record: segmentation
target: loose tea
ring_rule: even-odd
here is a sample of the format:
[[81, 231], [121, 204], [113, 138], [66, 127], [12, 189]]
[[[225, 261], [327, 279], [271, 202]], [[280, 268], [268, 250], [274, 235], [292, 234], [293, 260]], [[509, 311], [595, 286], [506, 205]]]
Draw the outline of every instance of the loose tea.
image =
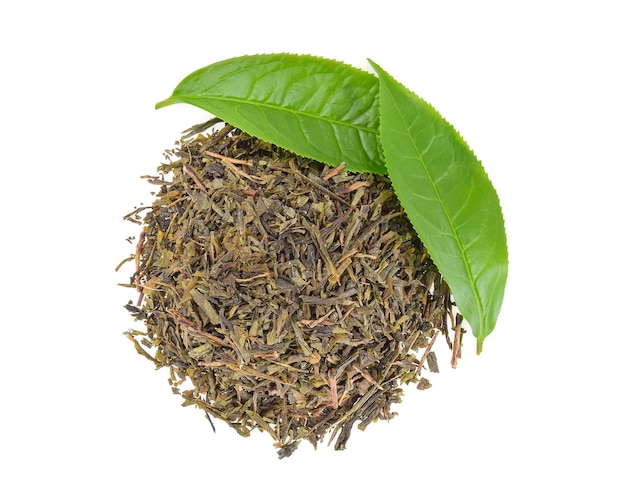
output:
[[126, 332], [138, 352], [160, 367], [169, 367], [172, 390], [182, 395], [183, 403], [203, 410], [213, 426], [212, 418], [223, 420], [245, 437], [256, 428], [272, 436], [280, 457], [289, 456], [304, 438], [315, 446], [328, 433], [337, 450], [344, 449], [354, 423], [363, 430], [373, 421], [395, 417], [390, 406], [401, 401], [404, 386], [413, 382], [419, 390], [431, 387], [422, 370], [439, 371], [433, 345], [438, 334], [443, 334], [456, 362], [463, 332], [447, 286], [408, 221], [386, 176], [355, 174], [301, 157], [255, 138], [227, 124], [217, 131], [206, 132], [216, 121], [192, 128], [167, 154], [157, 176], [146, 177], [160, 188], [152, 205], [136, 209], [125, 218], [143, 226], [133, 258], [136, 268], [129, 285], [138, 290], [139, 301], [126, 305], [132, 316], [146, 327]]

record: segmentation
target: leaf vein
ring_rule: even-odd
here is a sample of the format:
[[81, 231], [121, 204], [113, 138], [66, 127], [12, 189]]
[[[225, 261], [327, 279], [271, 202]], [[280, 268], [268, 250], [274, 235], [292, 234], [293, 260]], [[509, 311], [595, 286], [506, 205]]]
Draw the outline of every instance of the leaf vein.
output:
[[226, 97], [221, 96], [193, 95], [177, 95], [177, 99], [184, 101], [189, 100], [198, 100], [207, 101], [213, 99], [223, 102], [227, 102], [236, 104], [253, 105], [260, 109], [268, 109], [290, 113], [296, 116], [301, 116], [337, 125], [360, 132], [364, 132], [378, 136], [378, 129], [356, 124], [347, 121], [339, 120], [301, 110], [288, 108], [275, 104], [242, 98]]
[[[480, 325], [478, 332], [482, 333], [482, 327], [485, 309], [478, 291], [477, 285], [477, 281], [470, 266], [469, 262], [462, 240], [453, 224], [453, 220], [442, 197], [437, 183], [432, 174], [428, 164], [424, 158], [426, 152], [419, 148], [413, 136], [408, 133], [412, 124], [407, 122], [404, 114], [398, 114], [405, 129], [405, 136], [412, 147], [422, 168], [432, 187], [443, 214], [450, 230], [449, 235], [451, 235], [456, 242], [458, 248], [461, 252], [463, 260], [464, 269], [470, 285], [473, 295], [476, 300], [480, 314]], [[394, 103], [396, 110], [401, 110], [400, 104], [393, 93], [389, 93], [391, 99]], [[430, 148], [434, 141], [434, 134], [427, 146]]]

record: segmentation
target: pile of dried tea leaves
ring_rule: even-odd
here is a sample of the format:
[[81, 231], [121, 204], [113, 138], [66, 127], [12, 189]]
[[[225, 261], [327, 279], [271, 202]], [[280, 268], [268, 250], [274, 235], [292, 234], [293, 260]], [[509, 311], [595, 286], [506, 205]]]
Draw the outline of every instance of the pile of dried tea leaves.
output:
[[244, 436], [259, 428], [273, 437], [280, 458], [291, 454], [303, 438], [315, 445], [328, 433], [336, 449], [344, 449], [355, 421], [362, 430], [375, 419], [392, 419], [391, 405], [400, 402], [403, 384], [415, 382], [420, 390], [431, 386], [421, 374], [424, 367], [437, 372], [437, 362], [431, 345], [438, 333], [443, 333], [452, 349], [448, 333], [453, 311], [449, 290], [406, 218], [387, 179], [370, 174], [355, 174], [296, 156], [226, 125], [216, 132], [205, 132], [214, 121], [188, 131], [159, 169], [160, 176], [146, 177], [161, 188], [151, 206], [138, 208], [125, 218], [144, 226], [133, 257], [137, 269], [130, 283], [140, 291], [138, 303], [125, 306], [146, 328], [126, 332], [138, 351], [161, 367], [169, 367], [172, 390], [183, 395], [184, 405], [195, 405], [212, 418], [222, 419]]

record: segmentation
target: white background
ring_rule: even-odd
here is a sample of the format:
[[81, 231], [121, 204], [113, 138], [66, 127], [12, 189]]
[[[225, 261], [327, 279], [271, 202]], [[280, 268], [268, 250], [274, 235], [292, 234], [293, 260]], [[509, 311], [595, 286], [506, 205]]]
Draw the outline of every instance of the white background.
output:
[[[0, 230], [1, 328], [0, 500], [8, 502], [191, 501], [374, 501], [483, 502], [624, 501], [624, 370], [625, 341], [623, 248], [626, 114], [624, 66], [625, 31], [619, 1], [450, 2], [226, 1], [206, 2], [4, 2], [0, 8], [2, 216]], [[364, 68], [368, 56], [437, 108], [461, 132], [483, 162], [501, 198], [509, 239], [510, 275], [499, 323], [478, 358], [468, 337], [458, 369], [453, 370], [440, 358], [441, 373], [430, 377], [434, 387], [421, 393], [410, 387], [395, 419], [355, 430], [345, 452], [303, 444], [290, 459], [278, 460], [267, 434], [244, 439], [221, 422], [215, 435], [200, 411], [182, 407], [167, 385], [167, 374], [136, 354], [123, 332], [134, 325], [122, 306], [137, 294], [115, 285], [129, 280], [130, 266], [115, 274], [114, 267], [133, 250], [124, 239], [138, 230], [120, 218], [138, 204], [150, 202], [149, 188], [139, 175], [151, 174], [182, 130], [207, 118], [207, 113], [182, 105], [153, 110], [189, 72], [222, 59], [250, 53], [284, 51], [328, 56]]]

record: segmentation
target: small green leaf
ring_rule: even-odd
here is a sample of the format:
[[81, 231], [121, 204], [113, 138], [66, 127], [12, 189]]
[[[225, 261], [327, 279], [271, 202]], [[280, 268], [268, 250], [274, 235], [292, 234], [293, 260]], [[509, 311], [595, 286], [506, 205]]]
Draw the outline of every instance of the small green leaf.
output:
[[344, 162], [349, 171], [386, 173], [378, 133], [379, 118], [378, 95], [378, 81], [374, 75], [339, 62], [319, 57], [288, 54], [265, 54], [238, 57], [222, 61], [197, 70], [185, 78], [176, 88], [171, 97], [156, 104], [157, 108], [176, 103], [187, 103], [204, 109], [248, 133], [301, 155], [332, 165]]
[[497, 194], [481, 163], [454, 128], [444, 120], [434, 108], [403, 86], [377, 65], [370, 61], [380, 80], [380, 119], [381, 141], [389, 175], [397, 195], [415, 229], [450, 288], [460, 312], [467, 319], [478, 342], [477, 353], [481, 352], [484, 339], [494, 328], [502, 303], [508, 271], [508, 256], [503, 216]]

